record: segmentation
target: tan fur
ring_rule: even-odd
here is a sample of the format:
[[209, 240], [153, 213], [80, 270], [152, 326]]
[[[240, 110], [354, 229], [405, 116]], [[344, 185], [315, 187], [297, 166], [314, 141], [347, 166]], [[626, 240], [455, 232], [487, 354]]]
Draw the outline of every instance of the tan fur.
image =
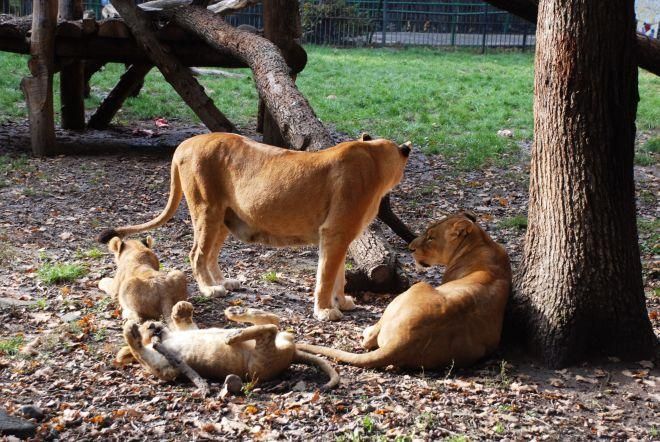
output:
[[457, 366], [466, 366], [494, 351], [499, 344], [505, 307], [511, 286], [511, 271], [508, 257], [504, 249], [493, 241], [480, 227], [464, 214], [451, 216], [432, 225], [409, 245], [415, 259], [421, 265], [447, 265], [442, 284], [435, 288], [426, 283], [418, 283], [392, 301], [377, 324], [364, 330], [363, 346], [374, 351], [363, 354], [356, 354], [319, 346], [299, 344], [300, 349], [330, 357], [359, 367], [383, 367], [391, 364], [402, 367], [433, 369], [453, 363]]
[[250, 323], [254, 325], [243, 329], [221, 329], [217, 328], [197, 329], [192, 319], [192, 305], [187, 302], [180, 302], [174, 308], [170, 331], [161, 323], [148, 321], [140, 326], [131, 320], [124, 325], [124, 337], [132, 352], [141, 364], [154, 375], [163, 380], [172, 380], [180, 375], [179, 371], [168, 362], [161, 354], [154, 350], [151, 341], [154, 336], [158, 336], [165, 347], [178, 356], [204, 378], [223, 379], [229, 374], [236, 374], [245, 380], [256, 381], [266, 381], [274, 378], [289, 367], [292, 362], [299, 362], [318, 365], [331, 379], [323, 388], [332, 388], [338, 384], [339, 378], [335, 370], [323, 359], [298, 351], [290, 333], [278, 331], [279, 319], [276, 315], [258, 310], [238, 307], [231, 307], [225, 310], [226, 317], [233, 321]]
[[112, 278], [103, 278], [99, 283], [100, 289], [117, 299], [121, 307], [123, 318], [141, 322], [151, 319], [169, 319], [174, 305], [180, 301], [184, 301], [188, 299], [185, 275], [180, 271], [171, 271], [167, 273], [159, 271], [159, 260], [151, 249], [154, 240], [149, 236], [144, 242], [136, 240], [129, 240], [123, 241], [115, 236], [108, 244], [109, 250], [113, 253], [117, 267], [116, 275]]
[[238, 287], [238, 281], [225, 279], [218, 265], [218, 256], [223, 243], [229, 233], [246, 242], [256, 242], [276, 246], [319, 244], [319, 260], [315, 293], [315, 316], [321, 320], [339, 320], [342, 316], [339, 308], [346, 310], [354, 308], [352, 299], [344, 295], [342, 282], [345, 257], [349, 245], [376, 216], [381, 198], [401, 180], [410, 148], [409, 143], [399, 146], [388, 140], [372, 140], [366, 135], [359, 141], [346, 142], [319, 152], [298, 152], [265, 145], [235, 134], [213, 133], [194, 137], [185, 141], [177, 148], [172, 161], [170, 196], [166, 207], [158, 217], [144, 224], [119, 228], [108, 232], [123, 236], [148, 230], [163, 224], [173, 216], [181, 199], [185, 195], [194, 228], [194, 242], [190, 256], [194, 276], [202, 293], [208, 296], [221, 296]]

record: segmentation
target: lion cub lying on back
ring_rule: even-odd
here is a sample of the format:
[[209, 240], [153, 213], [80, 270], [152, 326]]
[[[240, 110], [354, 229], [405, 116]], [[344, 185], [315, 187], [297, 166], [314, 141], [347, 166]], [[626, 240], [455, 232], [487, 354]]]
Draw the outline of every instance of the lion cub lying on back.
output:
[[453, 363], [457, 366], [465, 366], [473, 363], [496, 349], [500, 340], [504, 311], [511, 285], [511, 271], [508, 257], [504, 249], [493, 241], [475, 222], [476, 218], [472, 215], [461, 213], [446, 218], [432, 225], [409, 245], [415, 259], [421, 266], [447, 265], [442, 284], [435, 288], [425, 283], [418, 283], [392, 301], [377, 324], [364, 330], [363, 347], [375, 350], [361, 355], [319, 346], [299, 344], [299, 349], [324, 355], [359, 367], [383, 367], [391, 364], [402, 367], [433, 369]]
[[181, 374], [164, 356], [153, 348], [152, 339], [157, 336], [166, 349], [175, 354], [200, 375], [207, 378], [222, 379], [231, 374], [238, 375], [245, 380], [266, 381], [276, 377], [294, 362], [316, 365], [331, 378], [322, 388], [327, 389], [335, 387], [339, 382], [339, 376], [329, 363], [318, 357], [298, 350], [290, 333], [278, 331], [279, 319], [276, 315], [253, 309], [247, 309], [240, 307], [230, 307], [225, 310], [226, 317], [233, 321], [250, 323], [254, 325], [241, 329], [222, 329], [218, 328], [198, 329], [192, 319], [192, 305], [187, 302], [179, 302], [174, 307], [170, 331], [163, 323], [149, 321], [140, 326], [131, 320], [124, 325], [124, 337], [136, 359], [155, 376], [164, 380], [173, 380]]
[[159, 272], [159, 260], [151, 249], [154, 242], [150, 236], [143, 241], [133, 240], [122, 241], [119, 237], [112, 238], [108, 244], [108, 249], [113, 252], [117, 268], [115, 278], [103, 278], [99, 283], [99, 288], [111, 296], [117, 298], [122, 310], [122, 318], [141, 322], [150, 319], [170, 318], [173, 306], [180, 301], [184, 301], [188, 299], [185, 275], [180, 271], [175, 270], [168, 273]]

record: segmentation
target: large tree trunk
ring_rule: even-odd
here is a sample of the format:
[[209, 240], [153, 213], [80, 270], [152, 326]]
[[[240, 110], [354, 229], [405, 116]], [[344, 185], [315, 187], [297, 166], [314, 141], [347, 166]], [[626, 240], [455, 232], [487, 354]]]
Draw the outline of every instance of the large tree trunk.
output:
[[656, 342], [646, 311], [637, 238], [633, 169], [636, 106], [638, 101], [633, 2], [600, 2], [596, 8], [590, 0], [542, 0], [539, 9], [535, 71], [535, 122], [530, 181], [529, 224], [525, 240], [524, 257], [513, 301], [514, 313], [523, 326], [531, 347], [538, 350], [550, 366], [564, 366], [592, 354], [616, 355], [628, 358], [649, 357]]
[[[634, 50], [637, 52], [637, 62], [640, 67], [647, 70], [652, 73], [660, 76], [660, 40], [647, 37], [640, 33], [636, 33], [636, 42]], [[537, 23], [538, 8], [539, 0], [486, 0], [487, 2], [496, 7], [509, 12], [535, 24]]]

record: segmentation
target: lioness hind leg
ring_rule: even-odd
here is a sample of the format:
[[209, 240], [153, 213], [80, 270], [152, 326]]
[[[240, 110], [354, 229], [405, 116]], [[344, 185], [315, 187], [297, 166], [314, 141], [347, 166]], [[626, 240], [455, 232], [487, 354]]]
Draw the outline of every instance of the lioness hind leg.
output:
[[192, 304], [186, 301], [180, 301], [172, 307], [171, 318], [172, 326], [174, 330], [188, 330], [199, 329], [193, 319], [193, 308]]
[[235, 306], [225, 309], [224, 314], [230, 320], [241, 323], [250, 323], [254, 325], [272, 324], [279, 326], [280, 322], [280, 318], [275, 314], [256, 309], [240, 307], [241, 306]]

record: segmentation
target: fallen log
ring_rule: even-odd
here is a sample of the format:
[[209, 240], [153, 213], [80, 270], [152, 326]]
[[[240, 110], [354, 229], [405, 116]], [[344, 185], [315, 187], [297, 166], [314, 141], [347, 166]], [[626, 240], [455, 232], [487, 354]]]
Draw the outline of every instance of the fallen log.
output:
[[130, 0], [113, 0], [113, 4], [120, 14], [131, 31], [135, 39], [141, 47], [148, 55], [151, 62], [159, 68], [165, 78], [200, 119], [211, 131], [224, 132], [236, 132], [236, 128], [215, 106], [212, 100], [205, 92], [203, 88], [195, 79], [189, 69], [182, 65], [157, 39], [151, 22], [139, 8]]

